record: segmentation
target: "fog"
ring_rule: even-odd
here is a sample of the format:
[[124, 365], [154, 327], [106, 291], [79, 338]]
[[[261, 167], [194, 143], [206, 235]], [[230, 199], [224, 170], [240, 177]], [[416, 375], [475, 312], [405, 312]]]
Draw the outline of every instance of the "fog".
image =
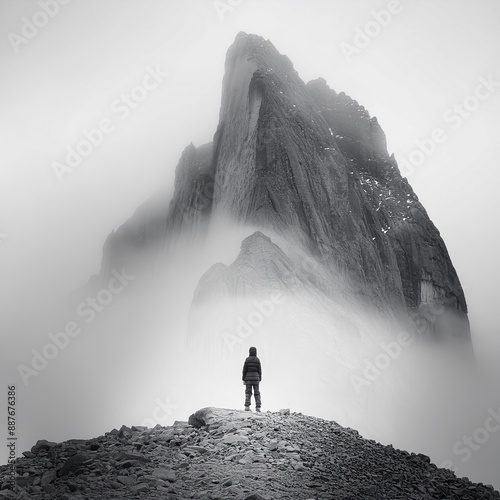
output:
[[[64, 5], [24, 43], [14, 37], [41, 9], [40, 2], [0, 2], [0, 56], [2, 63], [0, 135], [1, 139], [0, 218], [1, 379], [4, 387], [14, 382], [18, 388], [18, 455], [43, 438], [57, 441], [96, 436], [121, 425], [170, 424], [205, 406], [242, 407], [241, 367], [251, 344], [256, 346], [263, 365], [262, 397], [265, 411], [283, 408], [331, 419], [360, 431], [364, 436], [430, 455], [438, 467], [451, 461], [459, 474], [500, 487], [497, 477], [500, 437], [493, 416], [500, 412], [496, 291], [499, 278], [498, 195], [498, 83], [474, 111], [458, 114], [483, 78], [500, 81], [497, 25], [500, 5], [490, 1], [400, 2], [402, 8], [369, 44], [349, 59], [342, 49], [389, 1], [244, 1], [240, 2], [182, 1], [72, 1]], [[231, 263], [238, 254], [240, 243], [254, 228], [231, 228], [217, 236], [203, 253], [196, 248], [170, 255], [164, 282], [149, 290], [131, 278], [89, 324], [79, 312], [82, 297], [67, 296], [99, 271], [104, 240], [160, 187], [170, 196], [179, 154], [191, 142], [198, 146], [211, 140], [217, 125], [225, 52], [240, 30], [268, 37], [306, 81], [322, 76], [333, 89], [347, 92], [377, 117], [401, 166], [438, 127], [447, 137], [406, 174], [444, 239], [468, 300], [477, 369], [472, 371], [455, 354], [416, 343], [404, 347], [369, 384], [353, 383], [353, 375], [362, 376], [368, 362], [374, 362], [399, 335], [355, 304], [338, 304], [333, 319], [309, 296], [286, 296], [269, 317], [242, 342], [221, 342], [216, 330], [194, 350], [188, 340], [190, 303], [200, 278], [215, 262]], [[32, 366], [33, 349], [39, 351], [72, 321], [82, 328], [43, 368], [23, 381], [18, 365]], [[222, 333], [237, 334], [238, 316], [244, 319], [270, 296], [264, 294], [238, 303], [219, 301], [217, 308], [200, 313], [223, 318]], [[104, 140], [69, 173], [55, 168], [90, 130], [105, 127]], [[142, 102], [129, 104], [124, 96], [153, 72], [158, 78]], [[6, 398], [1, 398], [0, 411], [6, 414]], [[294, 368], [297, 357], [304, 368], [297, 373]]]

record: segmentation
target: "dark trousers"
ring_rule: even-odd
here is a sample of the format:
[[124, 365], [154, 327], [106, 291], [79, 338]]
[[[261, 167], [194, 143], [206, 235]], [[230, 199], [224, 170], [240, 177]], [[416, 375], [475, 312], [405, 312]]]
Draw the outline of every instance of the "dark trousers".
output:
[[245, 398], [245, 406], [250, 406], [251, 402], [252, 393], [252, 389], [253, 387], [253, 392], [255, 399], [256, 408], [260, 408], [261, 406], [261, 397], [259, 389], [259, 384], [258, 382], [256, 383], [246, 383]]

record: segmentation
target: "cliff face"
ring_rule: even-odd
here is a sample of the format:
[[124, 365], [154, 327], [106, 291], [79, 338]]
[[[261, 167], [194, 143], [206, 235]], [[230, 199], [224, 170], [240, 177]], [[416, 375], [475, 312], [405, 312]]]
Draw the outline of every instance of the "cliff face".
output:
[[[320, 79], [308, 84], [314, 98], [320, 107], [322, 114], [335, 136], [339, 149], [348, 160], [354, 187], [366, 213], [367, 226], [373, 225], [373, 221], [378, 221], [376, 235], [382, 233], [387, 236], [390, 249], [397, 262], [397, 272], [400, 276], [402, 289], [407, 305], [412, 307], [438, 299], [451, 304], [458, 310], [466, 312], [467, 308], [463, 292], [442, 238], [407, 181], [400, 174], [393, 156], [388, 156], [385, 136], [376, 119], [371, 117], [362, 106], [342, 93], [338, 95], [326, 86], [324, 80]], [[385, 249], [379, 249], [380, 254], [385, 253]]]
[[[466, 340], [470, 338], [464, 294], [442, 238], [407, 181], [401, 175], [395, 160], [387, 151], [385, 136], [378, 123], [363, 107], [343, 93], [337, 94], [321, 79], [304, 84], [287, 57], [280, 54], [271, 43], [258, 36], [239, 33], [227, 54], [219, 124], [213, 143], [197, 148], [191, 145], [184, 151], [177, 169], [174, 199], [168, 208], [139, 212], [108, 239], [104, 253], [104, 272], [124, 249], [131, 246], [139, 250], [155, 247], [155, 255], [148, 254], [148, 264], [167, 259], [170, 242], [183, 238], [204, 238], [213, 220], [228, 218], [240, 225], [250, 225], [268, 236], [280, 238], [293, 248], [302, 249], [315, 264], [304, 268], [304, 260], [282, 248], [286, 258], [280, 260], [282, 269], [268, 267], [260, 276], [251, 273], [243, 278], [257, 289], [264, 280], [285, 283], [285, 276], [276, 276], [286, 268], [288, 274], [314, 274], [319, 265], [322, 273], [306, 280], [320, 282], [324, 294], [334, 294], [336, 277], [341, 276], [349, 285], [353, 300], [362, 300], [380, 309], [405, 309], [426, 318], [429, 337], [442, 335], [434, 318], [425, 312], [438, 303], [462, 325], [453, 334]], [[237, 294], [241, 287], [234, 284], [243, 277], [239, 270], [229, 274], [226, 269], [218, 265], [202, 281], [203, 292], [196, 292], [197, 299], [210, 293], [207, 281], [217, 283], [229, 279], [227, 286]], [[263, 240], [255, 238], [246, 244], [244, 252]]]

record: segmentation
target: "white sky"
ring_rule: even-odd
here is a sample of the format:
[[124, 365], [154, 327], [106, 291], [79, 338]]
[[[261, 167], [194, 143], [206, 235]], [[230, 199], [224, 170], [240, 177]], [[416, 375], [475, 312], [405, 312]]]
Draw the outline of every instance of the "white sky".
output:
[[[225, 53], [240, 30], [268, 37], [281, 53], [288, 55], [304, 82], [322, 76], [336, 91], [345, 91], [377, 117], [387, 136], [389, 149], [398, 159], [407, 158], [416, 147], [414, 141], [428, 138], [436, 127], [444, 129], [448, 139], [408, 178], [443, 237], [463, 285], [469, 306], [476, 351], [483, 362], [494, 362], [498, 356], [496, 291], [499, 280], [498, 185], [500, 86], [454, 129], [443, 114], [473, 94], [481, 77], [500, 82], [499, 34], [500, 2], [492, 0], [401, 0], [402, 8], [370, 43], [348, 62], [341, 49], [341, 43], [353, 43], [354, 34], [373, 19], [371, 12], [387, 8], [389, 1], [337, 0], [244, 0], [220, 17], [213, 1], [72, 0], [15, 53], [8, 33], [21, 34], [25, 18], [32, 20], [43, 2], [0, 0], [0, 236], [0, 246], [0, 297], [7, 312], [42, 309], [98, 271], [105, 237], [127, 219], [161, 184], [172, 185], [179, 154], [191, 141], [197, 146], [211, 140], [217, 126]], [[103, 117], [110, 117], [116, 129], [60, 184], [50, 167], [54, 161], [63, 161], [67, 146], [77, 147], [84, 129], [94, 129]], [[170, 73], [124, 120], [111, 108], [114, 102], [143, 80], [149, 66]]]

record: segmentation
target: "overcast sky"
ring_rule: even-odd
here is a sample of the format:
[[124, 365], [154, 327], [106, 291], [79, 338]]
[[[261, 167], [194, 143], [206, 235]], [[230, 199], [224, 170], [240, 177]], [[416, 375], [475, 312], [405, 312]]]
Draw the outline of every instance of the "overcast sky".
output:
[[[119, 226], [161, 185], [171, 186], [180, 152], [192, 141], [196, 146], [211, 141], [217, 125], [225, 54], [239, 30], [264, 36], [289, 57], [304, 82], [322, 76], [333, 89], [346, 92], [377, 117], [387, 136], [389, 150], [401, 164], [413, 160], [414, 166], [406, 175], [444, 239], [468, 299], [475, 349], [482, 363], [496, 362], [499, 352], [497, 306], [500, 242], [498, 231], [500, 134], [500, 62], [497, 51], [500, 46], [500, 2], [492, 0], [390, 1], [249, 0], [193, 1], [72, 0], [63, 2], [0, 0], [0, 297], [5, 311], [24, 313], [42, 310], [99, 271], [104, 239]], [[69, 148], [77, 148], [86, 132], [101, 126], [107, 130], [102, 139], [71, 173], [55, 175], [54, 162], [64, 163]], [[148, 88], [136, 94], [138, 102], [123, 97], [145, 81]], [[11, 345], [20, 341], [5, 331], [1, 334]], [[43, 14], [42, 5], [53, 5], [49, 15]], [[390, 9], [390, 16], [375, 13]], [[415, 152], [426, 146], [428, 153]], [[1, 374], [13, 380], [15, 374]], [[9, 349], [2, 346], [2, 357]]]

